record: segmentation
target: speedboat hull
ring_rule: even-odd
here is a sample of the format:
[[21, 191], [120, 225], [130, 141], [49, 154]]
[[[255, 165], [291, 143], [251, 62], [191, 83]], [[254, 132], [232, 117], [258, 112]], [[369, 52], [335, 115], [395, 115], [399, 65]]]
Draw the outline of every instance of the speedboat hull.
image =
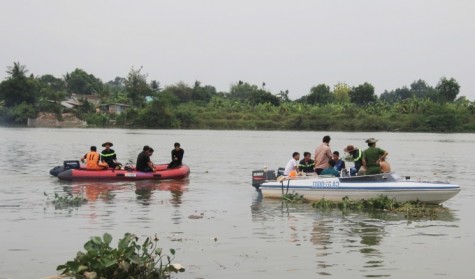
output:
[[182, 179], [188, 177], [190, 172], [190, 169], [186, 164], [176, 168], [167, 169], [168, 164], [156, 165], [156, 171], [152, 172], [144, 172], [132, 170], [133, 171], [125, 170], [116, 170], [112, 169], [100, 170], [74, 169], [69, 169], [58, 174], [58, 178], [64, 180], [112, 180], [119, 181], [155, 180]]
[[375, 198], [381, 196], [386, 196], [399, 202], [414, 201], [418, 201], [430, 204], [439, 204], [453, 197], [460, 192], [461, 188], [457, 185], [446, 182], [438, 182], [418, 181], [406, 179], [400, 179], [395, 173], [388, 173], [376, 175], [360, 176], [339, 178], [335, 177], [330, 177], [308, 176], [275, 180], [271, 177], [269, 178], [265, 172], [253, 171], [253, 186], [257, 189], [261, 191], [264, 197], [280, 197], [283, 193], [294, 192], [298, 194], [303, 195], [305, 199], [312, 200], [319, 200], [323, 198], [327, 200], [336, 201], [341, 201], [345, 196], [352, 200], [357, 200]]

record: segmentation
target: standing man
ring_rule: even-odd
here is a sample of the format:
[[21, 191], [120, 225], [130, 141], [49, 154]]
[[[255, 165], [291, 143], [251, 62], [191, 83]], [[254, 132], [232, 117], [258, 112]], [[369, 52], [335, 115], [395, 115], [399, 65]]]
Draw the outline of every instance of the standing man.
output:
[[315, 171], [318, 175], [319, 174], [325, 169], [329, 168], [330, 166], [328, 162], [333, 156], [333, 154], [329, 145], [330, 140], [331, 140], [330, 136], [326, 135], [327, 136], [324, 136], [321, 144], [316, 148], [315, 153]]
[[363, 165], [366, 169], [366, 174], [368, 175], [381, 173], [381, 168], [380, 163], [385, 160], [385, 159], [388, 154], [389, 153], [380, 148], [376, 147], [376, 144], [377, 140], [373, 138], [370, 138], [365, 141], [368, 145], [368, 149], [367, 149], [363, 152], [363, 156], [362, 161]]

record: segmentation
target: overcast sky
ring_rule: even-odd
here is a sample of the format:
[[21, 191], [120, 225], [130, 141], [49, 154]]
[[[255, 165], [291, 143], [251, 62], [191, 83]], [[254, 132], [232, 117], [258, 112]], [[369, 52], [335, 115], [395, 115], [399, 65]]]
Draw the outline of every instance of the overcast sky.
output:
[[35, 75], [51, 74], [60, 77], [76, 68], [81, 68], [106, 82], [117, 76], [125, 77], [131, 68], [142, 66], [149, 80], [156, 79], [164, 86], [182, 81], [190, 85], [196, 80], [214, 86], [221, 91], [228, 91], [231, 85], [240, 80], [260, 85], [265, 81], [267, 89], [274, 93], [288, 89], [290, 98], [295, 99], [309, 93], [311, 87], [321, 83], [333, 86], [340, 81], [353, 86], [368, 82], [375, 86], [377, 94], [407, 85], [420, 78], [434, 87], [442, 76], [455, 78], [461, 86], [461, 95], [467, 96], [472, 101], [475, 97], [475, 1], [469, 0], [357, 0], [237, 0], [181, 0], [166, 1], [84, 0], [78, 1], [54, 0], [0, 0], [0, 80], [5, 79], [7, 67], [18, 61]]

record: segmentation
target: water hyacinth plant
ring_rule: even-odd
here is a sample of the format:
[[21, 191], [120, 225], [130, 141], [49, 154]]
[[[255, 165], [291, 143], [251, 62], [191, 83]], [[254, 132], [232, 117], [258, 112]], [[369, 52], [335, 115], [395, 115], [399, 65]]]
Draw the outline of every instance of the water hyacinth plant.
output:
[[[52, 203], [55, 207], [55, 209], [64, 209], [74, 207], [78, 207], [86, 203], [87, 203], [87, 199], [81, 196], [66, 195], [62, 196], [58, 195], [58, 193], [54, 193], [54, 200], [53, 198]], [[47, 197], [49, 196], [45, 193], [43, 194]]]
[[291, 203], [301, 203], [308, 202], [304, 199], [303, 195], [299, 194], [295, 192], [291, 192], [293, 193], [286, 193], [281, 196], [281, 198], [284, 202]]
[[405, 214], [405, 217], [409, 219], [425, 218], [434, 219], [437, 217], [437, 213], [445, 209], [440, 205], [428, 205], [418, 201], [404, 202], [398, 202], [385, 196], [380, 196], [376, 198], [357, 200], [350, 200], [347, 196], [338, 202], [327, 200], [323, 198], [317, 201], [312, 203], [312, 207], [320, 209], [339, 209], [343, 211], [348, 210], [375, 211], [383, 211], [401, 213]]
[[109, 234], [105, 233], [102, 238], [97, 236], [90, 239], [84, 246], [85, 252], [79, 251], [73, 260], [57, 267], [57, 271], [62, 271], [62, 275], [68, 276], [74, 278], [108, 278], [121, 279], [130, 278], [152, 279], [170, 278], [171, 272], [183, 272], [184, 268], [180, 265], [171, 263], [174, 258], [175, 252], [174, 248], [169, 250], [171, 256], [164, 254], [161, 248], [157, 247], [158, 239], [156, 236], [152, 239], [148, 236], [142, 244], [138, 243], [139, 238], [130, 233], [126, 233], [123, 238], [119, 240], [117, 249], [110, 246], [113, 237]]

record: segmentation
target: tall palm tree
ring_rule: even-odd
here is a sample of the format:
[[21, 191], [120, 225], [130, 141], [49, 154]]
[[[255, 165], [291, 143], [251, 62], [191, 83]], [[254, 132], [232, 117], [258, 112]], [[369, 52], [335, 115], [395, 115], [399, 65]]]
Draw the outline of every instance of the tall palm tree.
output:
[[11, 78], [22, 78], [26, 77], [26, 73], [28, 72], [25, 65], [21, 65], [20, 62], [14, 62], [12, 66], [7, 67], [7, 69], [6, 74], [7, 72], [10, 76], [11, 74]]

